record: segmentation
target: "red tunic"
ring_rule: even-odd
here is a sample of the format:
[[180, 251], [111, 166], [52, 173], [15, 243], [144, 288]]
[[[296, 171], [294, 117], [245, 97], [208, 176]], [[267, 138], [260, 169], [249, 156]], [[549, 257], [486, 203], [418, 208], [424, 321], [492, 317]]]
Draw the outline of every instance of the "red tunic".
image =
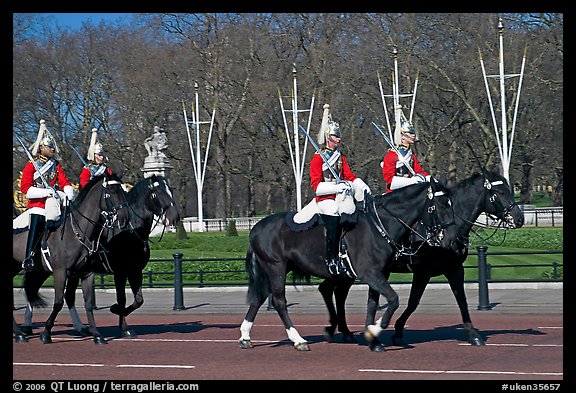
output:
[[[58, 185], [62, 189], [66, 186], [71, 185], [62, 167], [58, 161], [52, 158], [47, 160], [45, 157], [36, 158], [36, 162], [39, 168], [42, 168], [47, 161], [52, 161], [52, 167], [46, 173], [42, 174], [50, 186]], [[39, 177], [34, 181], [34, 173], [36, 172], [33, 164], [29, 161], [28, 161], [22, 172], [20, 187], [21, 192], [25, 195], [30, 187], [34, 186], [43, 188], [42, 181]], [[42, 198], [38, 198], [28, 199], [28, 208], [36, 207], [45, 208], [46, 197]]]
[[[398, 155], [394, 150], [390, 149], [384, 157], [383, 160], [382, 172], [386, 186], [386, 192], [391, 192], [390, 187], [392, 180], [394, 176], [403, 176], [405, 172], [408, 174], [408, 178], [412, 176], [403, 164], [401, 168], [396, 167], [398, 159]], [[413, 169], [416, 174], [422, 174], [424, 177], [429, 175], [421, 166], [415, 154], [412, 151], [411, 158], [408, 163]]]
[[[85, 166], [83, 168], [80, 175], [79, 180], [79, 188], [81, 189], [90, 181], [92, 176], [92, 171], [96, 171], [100, 168], [100, 165], [93, 163], [88, 165], [92, 168], [92, 170]], [[107, 167], [106, 168], [106, 172], [111, 175], [112, 173], [111, 169]]]
[[[317, 151], [312, 158], [310, 164], [310, 184], [315, 192], [319, 183], [326, 181], [325, 174], [322, 169], [324, 162]], [[340, 178], [342, 180], [350, 181], [350, 182], [354, 181], [357, 177], [351, 170], [345, 157], [341, 154], [341, 164], [334, 165], [333, 168]], [[316, 201], [318, 202], [327, 199], [335, 199], [336, 194], [328, 194], [330, 195], [316, 196]]]

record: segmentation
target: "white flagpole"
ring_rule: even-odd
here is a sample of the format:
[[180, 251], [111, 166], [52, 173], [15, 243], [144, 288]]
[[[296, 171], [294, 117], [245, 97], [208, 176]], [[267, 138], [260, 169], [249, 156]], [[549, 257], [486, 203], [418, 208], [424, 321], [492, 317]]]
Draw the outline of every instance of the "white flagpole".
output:
[[412, 122], [414, 111], [416, 94], [418, 85], [419, 75], [419, 71], [417, 71], [413, 92], [402, 94], [400, 92], [398, 70], [398, 52], [396, 47], [393, 47], [392, 56], [394, 60], [394, 68], [391, 75], [392, 85], [392, 95], [385, 95], [383, 90], [382, 83], [379, 72], [377, 73], [380, 92], [390, 139], [395, 143], [399, 143], [395, 134], [395, 129], [392, 129], [386, 103], [386, 97], [392, 97], [393, 109], [392, 107], [395, 124], [400, 123], [400, 115], [397, 109], [400, 105], [400, 98], [412, 97], [409, 121]]
[[[215, 109], [213, 110], [211, 120], [209, 121], [200, 121], [199, 109], [198, 83], [195, 83], [195, 104], [192, 108], [192, 123], [195, 133], [194, 141], [192, 141], [189, 125], [184, 102], [182, 101], [184, 117], [185, 121], [189, 145], [197, 187], [198, 230], [200, 232], [204, 232], [203, 211], [203, 186], [205, 178], [206, 169], [215, 115]], [[205, 154], [204, 155], [204, 162], [202, 165], [201, 154], [200, 124], [210, 124]]]
[[504, 173], [503, 175], [508, 181], [509, 177], [509, 170], [508, 141], [507, 131], [506, 110], [505, 92], [504, 77], [505, 77], [504, 70], [503, 34], [503, 26], [502, 21], [500, 18], [498, 27], [499, 35], [499, 44], [500, 48], [499, 53], [499, 67], [501, 99], [501, 119], [502, 147], [503, 157], [502, 164]]
[[[499, 75], [486, 75], [482, 56], [479, 48], [478, 48], [483, 75], [492, 117], [502, 165], [503, 175], [509, 183], [509, 172], [517, 115], [526, 58], [526, 50], [525, 48], [520, 74], [514, 74], [506, 75], [504, 70], [503, 32], [504, 28], [501, 17], [498, 24], [499, 44]], [[520, 76], [511, 130], [509, 139], [506, 112], [506, 105], [504, 80], [507, 78]], [[498, 77], [501, 97], [501, 131], [500, 129], [501, 140], [498, 132], [498, 128], [490, 93], [488, 82], [488, 77]]]
[[512, 148], [515, 132], [515, 128], [519, 103], [519, 101], [521, 90], [524, 72], [526, 57], [527, 48], [525, 46], [525, 49], [522, 63], [520, 75], [517, 95], [516, 100], [513, 120], [512, 125], [511, 136], [510, 140], [509, 153], [508, 152], [509, 157], [511, 156]]
[[393, 136], [390, 122], [384, 94], [383, 89], [382, 83], [379, 72], [377, 72], [378, 81], [382, 102], [383, 104], [385, 117], [389, 134], [391, 140], [393, 140]]
[[[307, 146], [307, 140], [305, 137], [302, 154], [300, 152], [300, 138], [298, 114], [301, 112], [309, 112], [309, 116], [306, 131], [309, 132], [315, 98], [313, 93], [310, 109], [298, 109], [298, 96], [296, 70], [295, 65], [292, 70], [293, 74], [293, 81], [292, 94], [290, 98], [291, 104], [291, 109], [285, 109], [280, 89], [278, 87], [279, 100], [287, 139], [289, 147], [296, 186], [296, 206], [298, 212], [302, 209], [302, 183], [305, 157]], [[291, 112], [292, 116], [293, 136], [294, 147], [292, 147], [292, 142], [290, 139], [290, 133], [288, 123], [286, 117], [286, 112]]]

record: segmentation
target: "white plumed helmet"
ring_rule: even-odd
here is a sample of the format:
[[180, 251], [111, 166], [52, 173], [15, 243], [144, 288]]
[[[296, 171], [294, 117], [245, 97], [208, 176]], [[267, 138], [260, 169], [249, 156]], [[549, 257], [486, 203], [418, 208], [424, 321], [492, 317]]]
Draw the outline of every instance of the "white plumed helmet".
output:
[[341, 137], [340, 129], [338, 123], [332, 120], [332, 117], [329, 110], [330, 106], [326, 103], [323, 107], [323, 115], [320, 130], [317, 136], [317, 140], [318, 144], [325, 144], [330, 135], [334, 135], [340, 137]]
[[90, 145], [88, 150], [87, 157], [88, 160], [93, 161], [94, 159], [94, 154], [98, 154], [104, 156], [105, 156], [102, 143], [98, 142], [97, 139], [97, 128], [92, 128], [92, 132]]
[[401, 143], [401, 134], [406, 133], [416, 134], [413, 126], [405, 116], [402, 110], [402, 106], [396, 106], [396, 120], [394, 136], [394, 143], [397, 145]]
[[39, 151], [39, 147], [42, 145], [46, 146], [50, 146], [55, 148], [55, 155], [59, 154], [59, 150], [55, 139], [47, 128], [45, 124], [45, 120], [40, 120], [40, 125], [38, 134], [37, 138], [35, 142], [30, 149], [33, 155], [37, 155]]

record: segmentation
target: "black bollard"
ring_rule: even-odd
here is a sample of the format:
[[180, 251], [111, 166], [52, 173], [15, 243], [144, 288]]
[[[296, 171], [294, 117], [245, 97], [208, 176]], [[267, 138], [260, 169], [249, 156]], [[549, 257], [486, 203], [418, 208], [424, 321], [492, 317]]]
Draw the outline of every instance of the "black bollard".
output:
[[182, 271], [182, 263], [183, 253], [173, 253], [174, 263], [174, 303], [173, 310], [184, 310], [183, 299], [183, 294]]
[[487, 267], [486, 256], [487, 246], [477, 246], [478, 256], [478, 275], [479, 295], [479, 299], [478, 310], [489, 310], [493, 307], [490, 306], [489, 299], [487, 277]]

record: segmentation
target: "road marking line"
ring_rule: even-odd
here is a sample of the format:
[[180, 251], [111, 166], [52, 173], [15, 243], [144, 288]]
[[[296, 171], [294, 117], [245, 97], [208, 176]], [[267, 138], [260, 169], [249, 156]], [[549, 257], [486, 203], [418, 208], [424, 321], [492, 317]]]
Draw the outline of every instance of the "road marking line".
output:
[[358, 372], [371, 372], [394, 373], [406, 373], [429, 374], [493, 374], [516, 375], [530, 375], [553, 376], [563, 376], [563, 372], [558, 373], [554, 372], [520, 372], [512, 371], [508, 372], [504, 371], [481, 371], [467, 370], [469, 371], [461, 370], [417, 370], [402, 370], [394, 369], [390, 370], [384, 369], [359, 369]]
[[106, 365], [102, 364], [86, 364], [64, 363], [33, 363], [35, 362], [27, 363], [22, 363], [14, 362], [13, 365], [18, 366], [52, 366], [73, 367], [103, 367]]

